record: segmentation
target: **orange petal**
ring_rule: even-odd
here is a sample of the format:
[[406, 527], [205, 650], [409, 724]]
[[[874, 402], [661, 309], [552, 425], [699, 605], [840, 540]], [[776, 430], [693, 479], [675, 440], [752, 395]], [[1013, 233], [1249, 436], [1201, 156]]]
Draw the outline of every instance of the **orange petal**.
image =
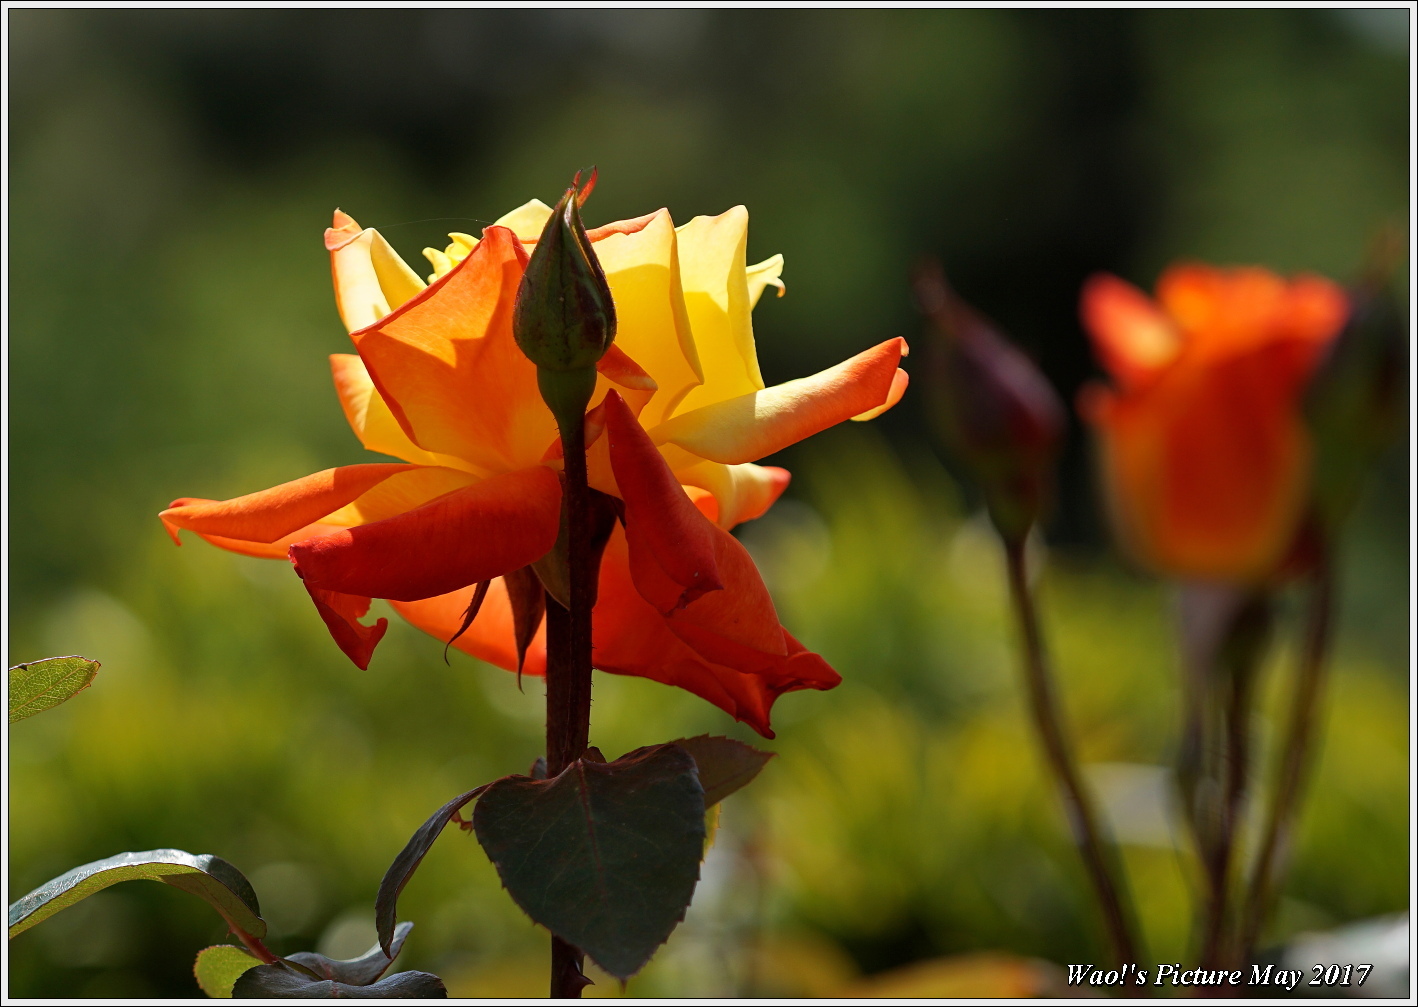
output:
[[476, 248], [437, 283], [370, 327], [352, 335], [373, 382], [407, 437], [423, 450], [459, 458], [484, 471], [510, 471], [536, 464], [557, 433], [555, 422], [537, 390], [536, 369], [516, 345], [511, 328], [512, 309], [526, 256], [510, 229], [489, 226]]
[[[451, 645], [483, 661], [511, 671], [516, 671], [517, 659], [513, 615], [505, 581], [500, 577], [493, 580], [482, 606], [468, 630]], [[475, 587], [471, 586], [445, 594], [413, 602], [391, 601], [395, 611], [417, 628], [444, 642], [448, 641], [459, 628]], [[544, 621], [527, 650], [523, 673], [536, 676], [545, 675], [545, 625]]]
[[412, 465], [387, 463], [354, 465], [325, 470], [272, 488], [225, 501], [184, 498], [177, 499], [159, 515], [174, 541], [178, 541], [178, 529], [184, 528], [203, 534], [260, 543], [271, 543], [332, 513], [390, 477], [414, 469]]
[[904, 338], [889, 340], [821, 373], [680, 414], [650, 431], [656, 444], [673, 443], [700, 457], [728, 464], [752, 462], [836, 424], [889, 403], [897, 383], [898, 363], [907, 350]]
[[354, 354], [331, 354], [330, 359], [332, 375], [343, 411], [352, 430], [366, 449], [418, 464], [462, 469], [486, 475], [462, 459], [425, 451], [410, 440], [375, 387], [361, 358]]
[[660, 210], [640, 217], [614, 222], [591, 229], [587, 233], [589, 240], [594, 243], [615, 235], [627, 235], [637, 233], [649, 226], [659, 216], [668, 211]]
[[715, 504], [713, 513], [708, 515], [719, 527], [727, 530], [744, 521], [755, 519], [765, 513], [786, 489], [791, 479], [791, 474], [783, 468], [752, 464], [726, 465], [715, 462], [702, 462], [675, 473], [675, 477], [688, 488], [697, 487], [710, 493]]
[[617, 345], [612, 343], [596, 366], [598, 372], [617, 384], [625, 388], [653, 392], [657, 390], [658, 386], [654, 379]]
[[1243, 352], [1265, 343], [1273, 337], [1276, 323], [1284, 310], [1286, 283], [1280, 276], [1260, 268], [1248, 267], [1225, 270], [1201, 264], [1182, 263], [1169, 268], [1159, 279], [1157, 286], [1158, 301], [1179, 327], [1189, 342], [1196, 344], [1197, 351], [1211, 355]]
[[372, 599], [311, 588], [307, 583], [307, 589], [332, 637], [343, 652], [362, 670], [367, 670], [374, 649], [387, 631], [388, 620], [380, 617], [373, 627], [362, 625], [358, 620], [367, 615]]
[[1276, 321], [1280, 334], [1309, 342], [1326, 342], [1335, 338], [1348, 319], [1350, 312], [1349, 300], [1343, 289], [1328, 279], [1310, 274], [1301, 274], [1291, 280], [1284, 301], [1281, 318]]
[[905, 371], [899, 368], [893, 377], [886, 401], [880, 405], [852, 417], [852, 421], [863, 422], [874, 419], [888, 411], [899, 403], [909, 385], [909, 374]]
[[322, 521], [308, 525], [271, 543], [259, 543], [213, 535], [198, 533], [201, 538], [213, 545], [231, 552], [256, 558], [269, 559], [288, 560], [290, 546], [299, 541], [335, 533], [349, 526]]
[[1130, 387], [1143, 383], [1174, 358], [1182, 345], [1175, 325], [1141, 290], [1110, 274], [1098, 273], [1089, 278], [1083, 288], [1080, 305], [1081, 319], [1099, 362], [1121, 386]]
[[410, 512], [293, 545], [290, 555], [303, 579], [316, 588], [410, 602], [446, 593], [529, 564], [544, 555], [554, 544], [558, 530], [561, 492], [557, 475], [548, 468], [535, 466], [481, 482], [447, 494]]
[[1168, 370], [1143, 396], [1110, 400], [1100, 412], [1104, 464], [1111, 507], [1127, 547], [1146, 564], [1174, 575], [1235, 581], [1259, 581], [1272, 570], [1293, 539], [1304, 508], [1309, 462], [1308, 444], [1298, 416], [1298, 344], [1291, 341], [1198, 367], [1179, 365]]

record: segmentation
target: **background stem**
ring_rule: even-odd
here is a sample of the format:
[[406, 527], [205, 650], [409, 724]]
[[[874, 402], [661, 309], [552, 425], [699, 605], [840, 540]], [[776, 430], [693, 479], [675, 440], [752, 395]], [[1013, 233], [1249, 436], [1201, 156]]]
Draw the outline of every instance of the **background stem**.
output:
[[1119, 866], [1103, 838], [1098, 818], [1083, 786], [1061, 720], [1026, 573], [1024, 540], [1004, 541], [1010, 590], [1024, 646], [1024, 667], [1032, 717], [1050, 767], [1055, 776], [1075, 840], [1102, 909], [1114, 956], [1118, 965], [1140, 962], [1132, 933], [1131, 912], [1125, 907], [1126, 893]]
[[1275, 888], [1287, 858], [1298, 806], [1310, 763], [1312, 742], [1323, 685], [1333, 620], [1333, 574], [1327, 556], [1321, 559], [1314, 574], [1311, 597], [1306, 619], [1305, 640], [1279, 768], [1255, 864], [1245, 901], [1237, 951], [1242, 961], [1250, 960], [1275, 896]]
[[[564, 462], [562, 514], [566, 535], [570, 609], [565, 609], [551, 594], [546, 595], [547, 645], [547, 704], [546, 741], [548, 777], [556, 777], [583, 754], [588, 745], [592, 677], [591, 656], [591, 622], [598, 562], [590, 547], [590, 496], [587, 480], [584, 440], [584, 417], [579, 410], [561, 428]], [[552, 936], [551, 998], [579, 998], [587, 982], [582, 971], [584, 956], [575, 946]]]

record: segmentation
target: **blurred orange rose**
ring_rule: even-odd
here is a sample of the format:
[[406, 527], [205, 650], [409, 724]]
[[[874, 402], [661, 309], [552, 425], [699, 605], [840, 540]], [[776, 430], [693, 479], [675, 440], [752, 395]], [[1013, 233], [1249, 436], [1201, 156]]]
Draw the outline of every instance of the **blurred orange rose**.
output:
[[[512, 308], [529, 252], [552, 210], [535, 200], [501, 218], [478, 238], [456, 233], [446, 250], [425, 250], [435, 269], [426, 285], [379, 234], [339, 212], [327, 234], [338, 308], [358, 352], [330, 357], [336, 389], [350, 425], [366, 449], [404, 461], [339, 467], [229, 501], [179, 498], [161, 516], [174, 538], [184, 528], [223, 548], [253, 556], [291, 559], [337, 644], [364, 668], [388, 623], [362, 624], [372, 598], [385, 598], [412, 624], [445, 641], [457, 634], [477, 582], [493, 582], [478, 616], [453, 645], [494, 664], [536, 675], [545, 671], [544, 624], [529, 641], [518, 636], [510, 591], [526, 591], [526, 567], [551, 550], [559, 524], [561, 452], [556, 423], [538, 391], [536, 368], [513, 341]], [[770, 737], [769, 708], [782, 692], [837, 685], [836, 672], [783, 630], [753, 562], [727, 530], [766, 511], [787, 486], [788, 472], [752, 462], [845, 419], [867, 419], [893, 406], [905, 390], [904, 340], [891, 339], [817, 375], [766, 389], [759, 370], [749, 313], [767, 286], [781, 287], [781, 255], [750, 267], [745, 260], [747, 213], [742, 207], [675, 227], [667, 210], [593, 229], [588, 235], [606, 273], [619, 322], [615, 343], [602, 359], [586, 428], [590, 486], [624, 500], [623, 519], [606, 546], [593, 618], [593, 665], [604, 671], [643, 676], [690, 690]]]
[[1168, 269], [1158, 281], [1156, 302], [1115, 276], [1098, 274], [1088, 280], [1082, 292], [1081, 315], [1096, 355], [1113, 384], [1086, 386], [1079, 398], [1080, 413], [1098, 432], [1104, 481], [1113, 521], [1125, 548], [1144, 565], [1173, 576], [1252, 583], [1274, 576], [1296, 543], [1309, 508], [1312, 450], [1300, 409], [1305, 389], [1329, 343], [1341, 332], [1350, 308], [1340, 287], [1313, 274], [1287, 280], [1261, 268], [1222, 269], [1200, 264], [1179, 264]]

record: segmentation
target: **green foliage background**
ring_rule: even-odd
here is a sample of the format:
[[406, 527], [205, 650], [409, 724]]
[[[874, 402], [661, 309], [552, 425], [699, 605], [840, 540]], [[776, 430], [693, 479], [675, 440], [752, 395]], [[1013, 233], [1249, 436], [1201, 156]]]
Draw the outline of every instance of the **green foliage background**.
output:
[[[540, 687], [454, 654], [395, 619], [368, 673], [339, 655], [288, 567], [167, 540], [154, 516], [173, 496], [232, 496], [362, 456], [331, 391], [325, 355], [349, 349], [333, 308], [321, 233], [335, 204], [383, 230], [410, 261], [448, 229], [473, 230], [531, 196], [554, 197], [573, 166], [600, 165], [592, 224], [668, 205], [678, 220], [745, 202], [753, 213], [750, 257], [786, 254], [789, 295], [758, 307], [757, 338], [770, 381], [807, 373], [888, 336], [917, 332], [903, 277], [918, 253], [940, 254], [972, 300], [1007, 324], [1069, 396], [1089, 368], [1071, 300], [1088, 271], [1107, 268], [1144, 284], [1178, 256], [1350, 275], [1376, 225], [1408, 214], [1407, 32], [1381, 12], [1296, 12], [530, 13], [438, 23], [435, 14], [156, 13], [10, 10], [9, 663], [78, 652], [104, 662], [94, 689], [10, 731], [10, 899], [73, 866], [121, 851], [168, 846], [218, 854], [246, 870], [264, 900], [276, 950], [356, 954], [372, 943], [372, 897], [385, 866], [418, 824], [453, 793], [526, 766], [540, 753]], [[997, 550], [969, 495], [934, 456], [911, 397], [877, 425], [829, 432], [778, 460], [797, 474], [790, 498], [744, 531], [792, 631], [844, 674], [840, 689], [782, 700], [775, 760], [754, 787], [728, 800], [692, 914], [630, 994], [828, 993], [857, 975], [963, 950], [996, 949], [1060, 962], [1095, 960], [1102, 946], [1084, 881], [1021, 714]], [[1273, 940], [1408, 905], [1408, 479], [1406, 445], [1398, 445], [1374, 480], [1346, 544], [1340, 638], [1322, 755]], [[1111, 555], [1094, 514], [1084, 432], [1075, 427], [1051, 551], [1040, 551], [1046, 621], [1081, 749], [1109, 789], [1133, 839], [1125, 852], [1155, 960], [1187, 958], [1194, 879], [1151, 794], [1174, 749], [1178, 710], [1168, 591]], [[193, 996], [192, 956], [224, 935], [206, 906], [159, 885], [113, 888], [22, 936], [10, 949], [13, 996]], [[456, 995], [541, 992], [546, 938], [518, 914], [470, 836], [445, 835], [405, 894], [400, 915], [418, 922], [403, 965], [439, 972]], [[607, 754], [702, 731], [753, 737], [707, 703], [646, 681], [598, 675], [591, 737]], [[343, 96], [345, 116], [248, 136], [221, 120], [188, 71], [201, 62], [268, 97], [241, 114], [276, 122], [316, 84]], [[434, 36], [522, 40], [499, 57], [423, 63], [407, 29]], [[1295, 663], [1289, 622], [1269, 666], [1262, 752]], [[452, 98], [463, 70], [492, 96], [465, 125]], [[272, 63], [230, 61], [244, 44], [308, 73], [264, 80]]]

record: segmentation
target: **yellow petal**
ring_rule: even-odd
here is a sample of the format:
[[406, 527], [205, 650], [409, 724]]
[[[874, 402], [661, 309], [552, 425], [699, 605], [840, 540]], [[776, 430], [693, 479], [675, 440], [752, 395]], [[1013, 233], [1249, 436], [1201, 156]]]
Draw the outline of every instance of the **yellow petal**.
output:
[[751, 322], [751, 304], [745, 266], [747, 211], [740, 205], [716, 217], [697, 217], [676, 230], [683, 294], [705, 383], [689, 392], [676, 413], [751, 393], [764, 387], [757, 360]]
[[388, 406], [375, 387], [361, 358], [354, 354], [331, 354], [330, 359], [332, 374], [343, 411], [354, 433], [366, 449], [418, 464], [458, 469], [479, 475], [486, 474], [469, 463], [456, 457], [427, 451], [414, 444], [399, 425]]
[[657, 382], [658, 390], [640, 414], [643, 426], [659, 424], [686, 394], [701, 383], [698, 360], [678, 276], [676, 234], [669, 213], [661, 209], [645, 227], [633, 233], [612, 234], [595, 242], [593, 247], [608, 280], [616, 308], [617, 322], [616, 345], [633, 359]]
[[324, 518], [323, 522], [335, 525], [356, 526], [386, 519], [412, 510], [445, 494], [482, 480], [468, 473], [440, 467], [414, 469], [393, 475], [364, 493], [351, 503]]
[[434, 268], [434, 272], [429, 277], [429, 283], [433, 283], [451, 270], [455, 263], [445, 252], [431, 247], [425, 247], [422, 252], [424, 256]]
[[330, 252], [337, 307], [347, 330], [353, 332], [377, 321], [424, 289], [424, 283], [375, 229], [362, 228], [348, 215], [335, 211], [335, 227], [326, 231], [326, 245]]
[[[479, 239], [462, 232], [448, 232], [452, 243], [446, 251], [449, 256], [459, 261], [478, 244]], [[455, 253], [454, 248], [455, 246], [461, 249], [461, 253]]]
[[783, 297], [787, 291], [780, 277], [785, 262], [781, 254], [776, 254], [768, 259], [747, 268], [746, 275], [748, 286], [750, 307], [756, 306], [765, 288], [770, 285], [777, 288], [777, 297]]
[[535, 241], [539, 236], [552, 212], [552, 208], [538, 199], [533, 199], [497, 219], [494, 224], [510, 228], [522, 241]]

